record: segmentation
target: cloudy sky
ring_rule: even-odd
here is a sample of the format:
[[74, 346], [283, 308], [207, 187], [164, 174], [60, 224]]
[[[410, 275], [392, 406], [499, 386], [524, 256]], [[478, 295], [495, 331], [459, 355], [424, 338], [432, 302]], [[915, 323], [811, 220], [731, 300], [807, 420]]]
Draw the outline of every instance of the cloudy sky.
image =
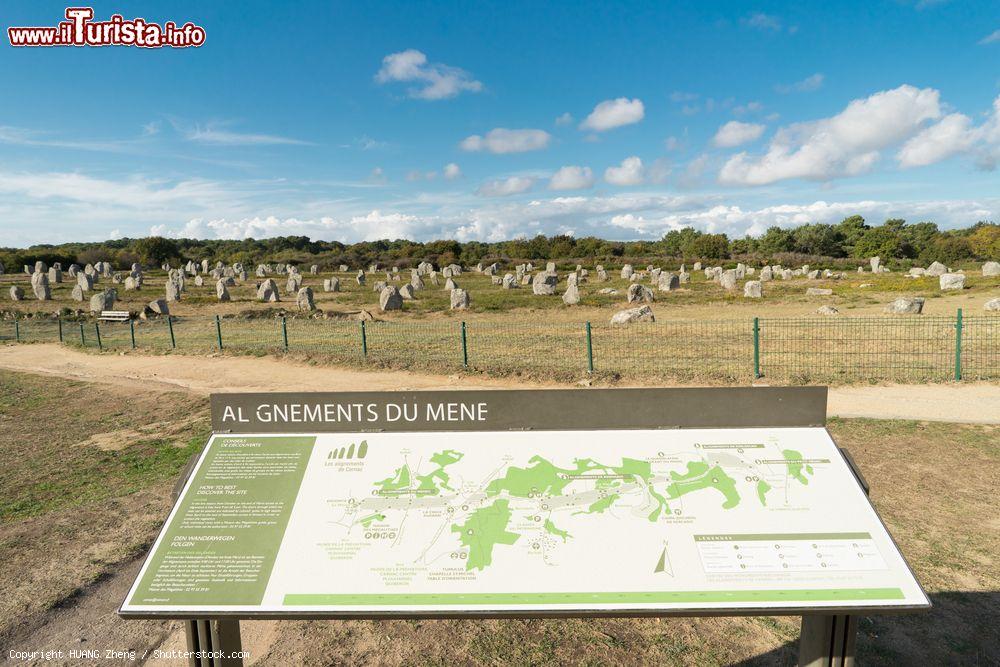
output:
[[[92, 3], [98, 20], [116, 13], [160, 23], [193, 21], [207, 30], [207, 43], [198, 49], [76, 48], [15, 49], [3, 38], [0, 57], [0, 246], [155, 235], [236, 238], [295, 234], [346, 242], [382, 238], [497, 240], [540, 233], [650, 240], [683, 225], [740, 236], [772, 226], [834, 221], [856, 212], [877, 223], [888, 217], [936, 221], [945, 229], [1000, 217], [1000, 7], [995, 0], [874, 0], [828, 3], [483, 3], [135, 2]], [[0, 24], [55, 26], [67, 5], [39, 0], [4, 0]]]

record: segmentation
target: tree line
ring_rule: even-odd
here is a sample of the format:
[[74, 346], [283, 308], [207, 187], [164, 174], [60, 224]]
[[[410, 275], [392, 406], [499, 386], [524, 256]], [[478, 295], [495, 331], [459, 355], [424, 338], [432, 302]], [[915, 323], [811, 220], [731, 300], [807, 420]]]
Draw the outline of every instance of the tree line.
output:
[[950, 266], [973, 261], [1000, 260], [1000, 225], [983, 220], [965, 229], [942, 230], [933, 222], [906, 223], [903, 219], [890, 219], [879, 225], [870, 225], [858, 214], [834, 224], [807, 224], [786, 230], [775, 225], [758, 237], [729, 238], [726, 234], [702, 232], [691, 228], [670, 231], [657, 241], [612, 241], [595, 237], [543, 236], [489, 243], [474, 241], [439, 240], [420, 242], [402, 239], [369, 241], [347, 244], [335, 241], [315, 241], [303, 236], [232, 240], [171, 239], [162, 237], [125, 238], [100, 242], [34, 246], [22, 249], [0, 247], [0, 260], [10, 273], [36, 261], [86, 264], [106, 260], [120, 270], [138, 262], [147, 267], [204, 260], [242, 263], [250, 267], [265, 262], [316, 264], [327, 270], [343, 263], [356, 269], [377, 262], [384, 265], [412, 266], [423, 260], [442, 265], [457, 263], [465, 265], [496, 261], [582, 261], [600, 263], [649, 262], [668, 258], [679, 261], [724, 261], [773, 262], [792, 265], [808, 261], [846, 267], [879, 255], [885, 264], [927, 265], [936, 260]]

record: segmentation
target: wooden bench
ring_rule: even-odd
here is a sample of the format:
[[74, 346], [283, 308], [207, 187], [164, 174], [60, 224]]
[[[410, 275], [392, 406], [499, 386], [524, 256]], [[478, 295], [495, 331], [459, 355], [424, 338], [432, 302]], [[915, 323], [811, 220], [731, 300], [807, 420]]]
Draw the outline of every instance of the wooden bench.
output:
[[98, 318], [99, 321], [120, 322], [128, 322], [131, 318], [129, 311], [115, 311], [103, 310]]

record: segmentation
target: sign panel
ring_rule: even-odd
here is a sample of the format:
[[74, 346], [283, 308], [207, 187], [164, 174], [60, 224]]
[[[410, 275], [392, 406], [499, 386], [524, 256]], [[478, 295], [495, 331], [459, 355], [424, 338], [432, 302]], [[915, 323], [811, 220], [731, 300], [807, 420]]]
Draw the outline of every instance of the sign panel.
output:
[[839, 450], [823, 427], [445, 432], [355, 432], [284, 434], [213, 434], [120, 611], [127, 616], [335, 617], [586, 614], [796, 613], [825, 610], [911, 610], [930, 604]]

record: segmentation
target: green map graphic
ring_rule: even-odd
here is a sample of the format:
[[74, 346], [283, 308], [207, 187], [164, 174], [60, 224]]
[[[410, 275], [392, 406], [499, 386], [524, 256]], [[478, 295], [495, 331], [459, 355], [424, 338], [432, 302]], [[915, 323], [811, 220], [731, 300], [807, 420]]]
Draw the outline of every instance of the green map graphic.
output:
[[741, 483], [747, 482], [743, 492], [758, 499], [760, 508], [768, 507], [768, 495], [784, 479], [806, 486], [815, 469], [795, 450], [783, 449], [780, 460], [764, 461], [775, 466], [758, 471], [770, 473], [769, 482], [753, 472], [751, 462], [723, 457], [685, 461], [681, 470], [676, 462], [654, 466], [653, 461], [624, 457], [617, 466], [590, 458], [575, 458], [570, 466], [560, 465], [538, 454], [529, 457], [524, 465], [505, 464], [487, 479], [473, 483], [455, 475], [465, 455], [447, 448], [417, 463], [403, 462], [390, 476], [374, 482], [373, 498], [363, 502], [356, 522], [367, 527], [374, 521], [385, 522], [391, 511], [445, 511], [451, 520], [441, 529], [455, 540], [466, 571], [483, 570], [492, 564], [497, 549], [519, 545], [539, 551], [569, 542], [574, 536], [562, 526], [574, 516], [605, 515], [620, 507], [630, 515], [654, 523], [684, 512], [684, 499], [694, 494], [717, 498], [717, 508], [725, 512], [742, 504]]

